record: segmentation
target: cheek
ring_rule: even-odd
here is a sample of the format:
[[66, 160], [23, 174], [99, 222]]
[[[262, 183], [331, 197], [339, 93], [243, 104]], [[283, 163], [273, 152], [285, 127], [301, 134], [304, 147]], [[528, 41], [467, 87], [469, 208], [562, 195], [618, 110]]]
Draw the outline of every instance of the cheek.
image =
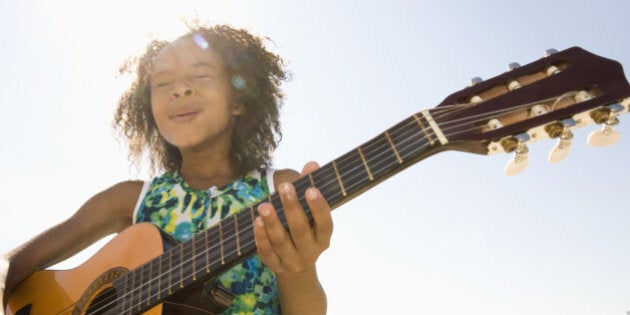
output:
[[151, 107], [151, 111], [156, 122], [161, 119], [162, 119], [165, 113], [166, 108], [165, 104], [164, 97], [160, 96], [159, 93], [156, 93], [151, 95], [150, 105]]
[[152, 97], [150, 110], [154, 121], [159, 133], [162, 134], [163, 129], [163, 125], [166, 119], [168, 119], [168, 115], [165, 111], [165, 106], [160, 106], [160, 103], [158, 102]]

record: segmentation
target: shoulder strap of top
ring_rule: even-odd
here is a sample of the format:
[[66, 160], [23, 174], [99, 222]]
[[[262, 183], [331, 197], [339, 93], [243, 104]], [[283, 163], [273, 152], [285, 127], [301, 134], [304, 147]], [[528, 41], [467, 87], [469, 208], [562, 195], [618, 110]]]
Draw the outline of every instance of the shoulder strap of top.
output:
[[133, 212], [132, 223], [133, 224], [137, 223], [136, 222], [137, 212], [138, 212], [141, 204], [150, 186], [151, 186], [152, 180], [146, 180], [148, 181], [144, 181], [142, 189], [139, 195]]
[[274, 176], [276, 169], [272, 168], [270, 168], [263, 171], [267, 172], [266, 173], [266, 177], [267, 185], [269, 190], [269, 194], [273, 194], [275, 191], [275, 187]]

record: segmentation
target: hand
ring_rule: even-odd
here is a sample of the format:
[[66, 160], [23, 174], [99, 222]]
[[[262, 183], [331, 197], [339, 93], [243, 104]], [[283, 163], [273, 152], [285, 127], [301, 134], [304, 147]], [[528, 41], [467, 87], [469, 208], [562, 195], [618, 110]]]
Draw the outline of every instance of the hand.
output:
[[[281, 183], [278, 190], [284, 209], [289, 231], [284, 229], [272, 204], [264, 203], [258, 206], [259, 217], [255, 219], [254, 230], [259, 255], [265, 265], [277, 274], [290, 272], [297, 273], [314, 266], [321, 253], [329, 247], [333, 226], [330, 207], [321, 193], [315, 187], [308, 188], [304, 194], [311, 211], [314, 221], [313, 228], [309, 223], [302, 207], [299, 202], [294, 186], [289, 183]], [[320, 167], [312, 161], [304, 166], [301, 176], [304, 176]]]

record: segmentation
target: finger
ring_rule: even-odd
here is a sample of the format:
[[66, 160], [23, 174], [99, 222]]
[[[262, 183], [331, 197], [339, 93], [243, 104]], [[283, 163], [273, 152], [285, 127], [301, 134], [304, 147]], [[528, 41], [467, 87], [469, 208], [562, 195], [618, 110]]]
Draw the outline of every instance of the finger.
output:
[[331, 209], [327, 201], [318, 189], [313, 187], [308, 189], [305, 194], [313, 217], [314, 223], [313, 229], [315, 241], [319, 246], [320, 252], [329, 247], [333, 228], [333, 222], [331, 214]]
[[306, 163], [303, 168], [301, 175], [302, 177], [320, 168], [317, 162], [312, 161], [307, 163]]
[[283, 205], [286, 219], [289, 227], [290, 235], [297, 251], [300, 255], [309, 254], [311, 252], [315, 242], [313, 233], [307, 217], [302, 206], [299, 202], [297, 194], [294, 186], [287, 183], [280, 184], [279, 191]]
[[264, 203], [258, 206], [258, 211], [262, 220], [264, 229], [266, 233], [272, 248], [285, 266], [294, 261], [297, 256], [297, 252], [294, 244], [289, 234], [285, 229], [282, 224], [275, 209], [271, 203]]
[[273, 248], [266, 232], [262, 218], [257, 217], [254, 222], [254, 231], [257, 250], [258, 254], [265, 265], [273, 271], [277, 273], [284, 271], [282, 263], [280, 259], [273, 249]]

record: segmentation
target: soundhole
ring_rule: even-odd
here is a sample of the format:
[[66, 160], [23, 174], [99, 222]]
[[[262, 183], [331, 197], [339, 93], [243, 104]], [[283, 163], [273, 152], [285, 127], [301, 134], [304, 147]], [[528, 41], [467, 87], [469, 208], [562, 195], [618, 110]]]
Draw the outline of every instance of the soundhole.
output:
[[94, 315], [109, 314], [108, 311], [112, 310], [116, 305], [115, 301], [117, 297], [117, 293], [115, 289], [111, 287], [104, 290], [91, 301], [88, 306], [86, 314]]
[[15, 315], [29, 315], [32, 307], [32, 304], [29, 304], [24, 307], [16, 312]]

